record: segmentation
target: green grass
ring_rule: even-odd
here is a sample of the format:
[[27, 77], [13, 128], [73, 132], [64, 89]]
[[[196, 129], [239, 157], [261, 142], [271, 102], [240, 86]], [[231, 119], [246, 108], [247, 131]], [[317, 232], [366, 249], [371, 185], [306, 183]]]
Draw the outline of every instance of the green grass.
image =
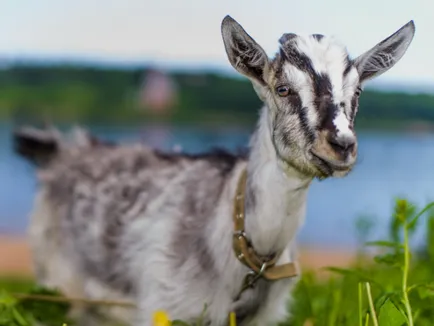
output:
[[11, 292], [29, 292], [35, 285], [34, 280], [27, 278], [12, 276], [6, 277], [8, 276], [3, 276], [0, 280], [0, 290]]
[[[309, 320], [315, 326], [350, 325], [388, 325], [392, 326], [413, 325], [433, 325], [434, 311], [434, 215], [430, 205], [420, 211], [408, 202], [404, 200], [397, 200], [393, 216], [390, 221], [389, 239], [368, 243], [360, 249], [361, 253], [368, 247], [376, 247], [377, 254], [372, 261], [359, 260], [349, 269], [329, 268], [336, 275], [325, 281], [321, 281], [312, 273], [305, 273], [301, 281], [296, 288], [292, 320], [282, 324], [302, 326]], [[416, 250], [410, 251], [410, 239], [418, 225], [422, 227], [426, 226], [427, 234], [426, 241], [423, 247]]]
[[[368, 248], [374, 248], [376, 255], [373, 259], [368, 260], [360, 258], [348, 269], [330, 267], [331, 276], [327, 279], [322, 278], [310, 271], [305, 271], [294, 292], [295, 299], [291, 308], [292, 317], [280, 326], [360, 326], [371, 325], [375, 326], [434, 325], [434, 211], [431, 204], [420, 210], [406, 200], [396, 200], [393, 216], [390, 218], [389, 237], [375, 242], [367, 243], [359, 248], [361, 258]], [[63, 321], [73, 325], [67, 318], [68, 304], [44, 302], [26, 299], [16, 299], [12, 294], [16, 292], [35, 294], [50, 294], [59, 295], [40, 288], [35, 288], [31, 280], [9, 279], [0, 280], [0, 325], [10, 326], [21, 325], [33, 325], [35, 320], [43, 321], [49, 326], [62, 325]], [[422, 247], [414, 249], [410, 248], [411, 239], [417, 227], [426, 229], [426, 240]], [[362, 239], [366, 236], [367, 224], [358, 223]], [[178, 321], [175, 325], [188, 325]], [[196, 325], [202, 325], [199, 321]]]

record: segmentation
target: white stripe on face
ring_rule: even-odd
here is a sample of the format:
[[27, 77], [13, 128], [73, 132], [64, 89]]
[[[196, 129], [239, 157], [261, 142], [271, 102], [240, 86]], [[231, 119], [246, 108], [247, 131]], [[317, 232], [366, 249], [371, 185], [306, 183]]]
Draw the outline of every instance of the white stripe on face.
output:
[[342, 108], [339, 108], [339, 110], [333, 121], [333, 123], [336, 129], [336, 134], [337, 138], [354, 138], [354, 134], [350, 128], [350, 123]]
[[329, 37], [323, 37], [319, 42], [313, 36], [302, 36], [297, 39], [296, 47], [297, 46], [299, 52], [304, 54], [309, 58], [316, 73], [326, 75], [329, 77], [332, 88], [331, 89], [335, 105], [344, 101], [343, 80], [343, 71], [345, 70], [347, 59], [347, 52], [344, 46], [340, 45], [337, 41]]
[[352, 96], [354, 93], [358, 84], [359, 80], [359, 75], [356, 68], [352, 67], [351, 69], [346, 76], [346, 77], [343, 84], [343, 88], [345, 92], [344, 96]]
[[318, 118], [317, 113], [315, 109], [311, 104], [314, 99], [314, 95], [311, 90], [312, 80], [310, 76], [307, 73], [300, 70], [298, 68], [287, 63], [284, 68], [285, 75], [288, 81], [300, 97], [302, 107], [299, 109], [308, 109], [307, 118], [309, 125], [313, 128], [316, 126]]
[[344, 95], [343, 93], [344, 97], [345, 108], [347, 116], [354, 116], [352, 112], [353, 108], [352, 107], [352, 98], [354, 95], [358, 85], [359, 85], [359, 75], [356, 68], [354, 66], [348, 73], [345, 78], [344, 81], [343, 87]]

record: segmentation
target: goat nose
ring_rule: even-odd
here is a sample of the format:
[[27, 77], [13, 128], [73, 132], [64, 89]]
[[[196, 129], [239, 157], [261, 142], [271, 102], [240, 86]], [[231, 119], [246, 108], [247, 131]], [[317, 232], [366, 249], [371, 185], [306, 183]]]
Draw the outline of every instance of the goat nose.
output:
[[336, 152], [346, 156], [354, 150], [355, 144], [356, 142], [354, 138], [348, 137], [337, 137], [333, 136], [328, 138], [328, 141], [330, 145]]

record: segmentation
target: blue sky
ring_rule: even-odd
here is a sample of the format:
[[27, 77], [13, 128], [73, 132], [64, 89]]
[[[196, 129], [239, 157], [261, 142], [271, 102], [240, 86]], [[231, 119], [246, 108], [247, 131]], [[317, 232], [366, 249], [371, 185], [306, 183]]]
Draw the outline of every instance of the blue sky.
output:
[[276, 51], [278, 39], [283, 32], [308, 33], [319, 33], [333, 35], [346, 45], [351, 55], [355, 57], [395, 31], [413, 18], [416, 25], [416, 36], [407, 53], [397, 65], [380, 78], [386, 80], [414, 82], [434, 82], [434, 0], [367, 0], [359, 1], [337, 0], [320, 1], [232, 0], [164, 0], [116, 0], [78, 0], [70, 1], [38, 0], [2, 0], [0, 26], [0, 56], [12, 58], [33, 56], [54, 58], [59, 57], [86, 58], [131, 61], [150, 61], [158, 63], [176, 62], [181, 65], [198, 65], [211, 64], [230, 69], [224, 50], [220, 32], [220, 24], [223, 17], [228, 13], [239, 22], [271, 56]]

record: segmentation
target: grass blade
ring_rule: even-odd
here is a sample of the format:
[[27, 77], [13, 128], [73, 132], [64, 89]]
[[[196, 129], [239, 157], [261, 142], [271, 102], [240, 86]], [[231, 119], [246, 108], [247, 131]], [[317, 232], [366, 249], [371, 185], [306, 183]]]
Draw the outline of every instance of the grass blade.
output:
[[368, 299], [369, 304], [372, 318], [373, 320], [374, 326], [379, 326], [375, 310], [372, 297], [369, 281], [365, 283]]

